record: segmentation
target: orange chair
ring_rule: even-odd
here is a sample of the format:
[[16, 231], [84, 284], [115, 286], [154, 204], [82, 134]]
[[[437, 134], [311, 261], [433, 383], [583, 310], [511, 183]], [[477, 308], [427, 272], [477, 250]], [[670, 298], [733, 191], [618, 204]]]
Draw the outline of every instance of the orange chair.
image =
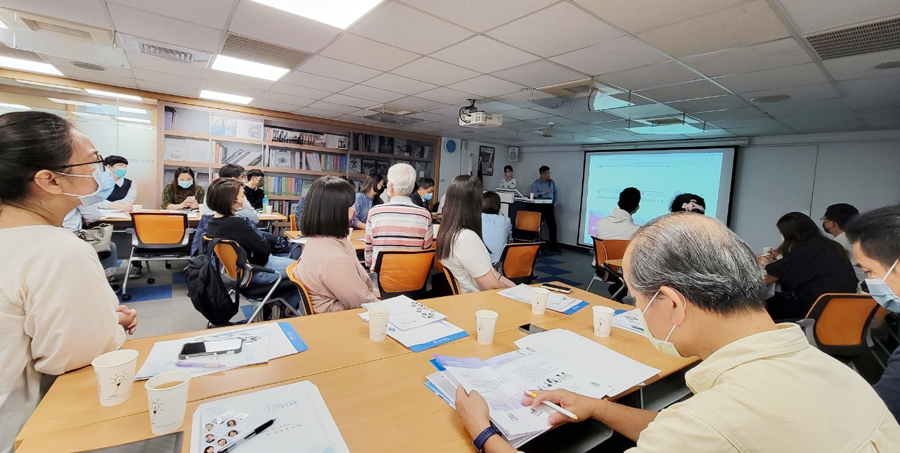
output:
[[847, 363], [871, 351], [869, 343], [869, 330], [879, 306], [869, 294], [858, 294], [826, 293], [819, 297], [809, 311], [806, 317], [798, 322], [804, 329], [810, 342], [824, 352]]
[[435, 251], [433, 248], [428, 250], [421, 250], [408, 251], [392, 250], [379, 252], [373, 270], [377, 277], [377, 283], [382, 299], [403, 295], [413, 298], [423, 297], [427, 287], [427, 282], [435, 259]]
[[[132, 234], [132, 242], [133, 248], [129, 258], [125, 276], [129, 275], [134, 261], [155, 261], [188, 260], [190, 256], [190, 234], [193, 230], [188, 227], [188, 217], [186, 213], [160, 213], [139, 212], [131, 214], [135, 227], [125, 230]], [[131, 300], [131, 295], [126, 293], [127, 289], [128, 277], [123, 280], [121, 297], [123, 301]], [[155, 280], [152, 275], [150, 266], [147, 266], [148, 272], [147, 284], [153, 284]], [[166, 268], [171, 268], [170, 264], [166, 262]]]
[[297, 219], [295, 214], [291, 214], [289, 215], [290, 229], [292, 231], [296, 231], [298, 230], [297, 225]]
[[315, 314], [308, 291], [305, 285], [297, 279], [294, 274], [294, 271], [298, 262], [296, 261], [286, 268], [286, 272], [290, 281], [295, 284], [299, 293], [301, 300], [301, 306], [305, 312], [304, 315], [311, 315]]
[[443, 271], [446, 277], [453, 295], [460, 295], [460, 290], [458, 280], [454, 277], [450, 271], [444, 267]]
[[503, 276], [518, 284], [521, 283], [530, 284], [536, 277], [534, 273], [540, 247], [545, 243], [539, 242], [537, 243], [510, 243], [505, 246], [500, 258], [500, 270]]
[[595, 273], [587, 288], [588, 293], [594, 281], [600, 281], [607, 282], [612, 281], [623, 285], [611, 296], [614, 300], [625, 288], [621, 275], [621, 270], [619, 266], [605, 263], [609, 260], [619, 260], [623, 258], [625, 251], [630, 243], [630, 240], [603, 240], [593, 237], [595, 257], [595, 263], [594, 265]]
[[517, 211], [513, 233], [513, 240], [523, 242], [536, 242], [540, 241], [541, 213], [533, 211]]

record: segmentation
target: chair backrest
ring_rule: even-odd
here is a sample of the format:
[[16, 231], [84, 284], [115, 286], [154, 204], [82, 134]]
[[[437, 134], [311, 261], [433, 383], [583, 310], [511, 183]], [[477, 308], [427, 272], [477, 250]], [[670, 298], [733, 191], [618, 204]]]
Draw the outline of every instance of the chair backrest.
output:
[[[619, 260], [623, 258], [625, 251], [630, 243], [630, 240], [601, 240], [593, 237], [596, 259], [598, 266], [603, 265], [608, 260]], [[619, 266], [612, 266], [613, 268], [617, 268]]]
[[510, 243], [505, 246], [500, 259], [502, 274], [506, 277], [510, 279], [526, 278], [534, 276], [534, 270], [540, 248], [544, 244], [542, 243]]
[[830, 355], [847, 356], [853, 356], [863, 354], [868, 348], [866, 336], [879, 306], [871, 296], [866, 294], [856, 294], [826, 293], [819, 297], [808, 313], [807, 318], [815, 320], [813, 332], [815, 340], [820, 349]]
[[410, 293], [421, 292], [426, 288], [428, 277], [433, 267], [435, 249], [424, 250], [404, 251], [394, 250], [380, 251], [373, 270], [378, 276], [377, 282], [382, 298], [390, 297], [402, 293]]
[[134, 231], [139, 247], [146, 248], [176, 247], [184, 245], [185, 235], [188, 229], [188, 218], [186, 213], [158, 213], [139, 212], [131, 214], [134, 224]]
[[446, 267], [444, 267], [443, 271], [446, 277], [450, 287], [453, 295], [460, 295], [460, 290], [458, 281]]
[[516, 214], [515, 228], [518, 230], [536, 232], [540, 232], [541, 217], [541, 213], [532, 211], [518, 211]]
[[290, 226], [290, 230], [292, 231], [296, 231], [298, 230], [297, 225], [297, 221], [296, 214], [290, 214], [289, 216]]
[[301, 299], [301, 303], [306, 314], [307, 315], [311, 315], [315, 314], [308, 291], [304, 284], [297, 279], [294, 274], [294, 271], [299, 261], [295, 261], [286, 267], [286, 272], [289, 280], [295, 284]]
[[[242, 282], [244, 275], [244, 269], [238, 265], [240, 245], [231, 240], [222, 239], [214, 246], [214, 252], [225, 274], [234, 282]], [[203, 236], [204, 241], [210, 241], [211, 237]]]

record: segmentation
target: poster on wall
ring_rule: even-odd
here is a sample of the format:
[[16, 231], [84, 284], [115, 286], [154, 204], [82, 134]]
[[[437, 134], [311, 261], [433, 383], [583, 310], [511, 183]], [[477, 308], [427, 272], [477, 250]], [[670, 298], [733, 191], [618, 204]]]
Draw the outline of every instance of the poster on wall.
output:
[[480, 160], [482, 173], [485, 176], [493, 176], [495, 148], [491, 147], [484, 146], [480, 146], [479, 151]]

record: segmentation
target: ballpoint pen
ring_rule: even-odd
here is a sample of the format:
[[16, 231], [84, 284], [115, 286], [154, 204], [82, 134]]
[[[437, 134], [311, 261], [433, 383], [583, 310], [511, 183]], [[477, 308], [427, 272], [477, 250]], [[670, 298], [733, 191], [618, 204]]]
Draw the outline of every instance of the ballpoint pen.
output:
[[[552, 402], [546, 400], [541, 402], [541, 403], [553, 409], [574, 420], [578, 421], [579, 419], [575, 414], [571, 412]], [[531, 391], [526, 391], [526, 394], [532, 398], [536, 398], [537, 394]]]
[[237, 447], [243, 443], [251, 439], [273, 425], [275, 420], [276, 419], [271, 419], [258, 427], [251, 432], [243, 438], [239, 439], [232, 444], [220, 450], [218, 453], [229, 453]]
[[223, 368], [227, 365], [211, 362], [191, 362], [179, 361], [175, 363], [177, 367], [202, 368]]

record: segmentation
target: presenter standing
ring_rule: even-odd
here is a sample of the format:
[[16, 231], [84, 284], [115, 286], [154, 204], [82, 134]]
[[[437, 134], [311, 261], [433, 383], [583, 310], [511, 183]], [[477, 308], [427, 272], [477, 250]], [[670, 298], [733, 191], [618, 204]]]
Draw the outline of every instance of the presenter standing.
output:
[[529, 204], [529, 210], [541, 212], [542, 216], [548, 227], [550, 236], [549, 249], [553, 252], [559, 252], [557, 237], [557, 226], [555, 216], [555, 205], [558, 199], [557, 187], [554, 181], [550, 177], [551, 173], [549, 167], [545, 165], [539, 168], [540, 178], [532, 183], [531, 190], [535, 199], [550, 199], [552, 203], [533, 204]]

